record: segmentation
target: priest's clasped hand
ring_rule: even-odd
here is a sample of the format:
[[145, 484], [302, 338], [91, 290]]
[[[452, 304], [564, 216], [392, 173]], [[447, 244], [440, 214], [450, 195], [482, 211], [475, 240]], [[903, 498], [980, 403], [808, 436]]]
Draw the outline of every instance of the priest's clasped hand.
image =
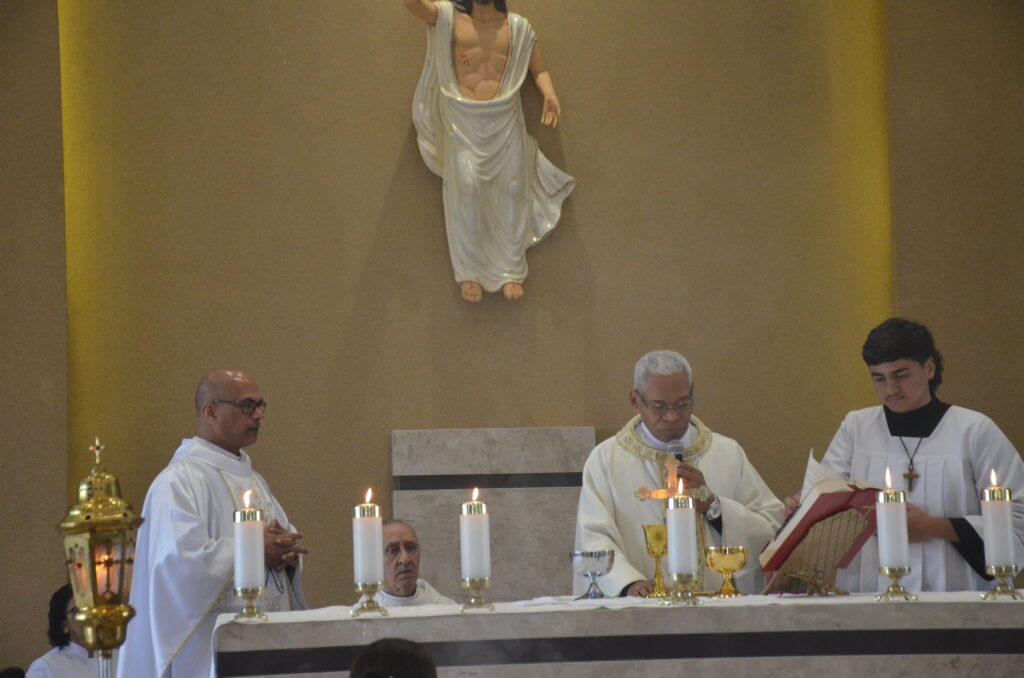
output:
[[264, 543], [265, 559], [266, 565], [280, 571], [286, 567], [297, 567], [299, 554], [308, 554], [307, 549], [297, 545], [297, 541], [303, 537], [302, 533], [291, 532], [286, 529], [275, 519], [265, 528]]

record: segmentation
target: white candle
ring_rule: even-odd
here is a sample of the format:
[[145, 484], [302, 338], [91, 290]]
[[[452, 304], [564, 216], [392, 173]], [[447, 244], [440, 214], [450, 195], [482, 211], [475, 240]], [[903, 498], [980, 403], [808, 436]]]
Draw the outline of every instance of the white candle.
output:
[[379, 506], [371, 502], [373, 489], [368, 489], [364, 503], [356, 506], [353, 521], [353, 543], [354, 579], [356, 583], [379, 583], [383, 581], [383, 547], [382, 524]]
[[486, 504], [478, 500], [479, 492], [478, 488], [473, 489], [472, 501], [461, 504], [460, 527], [461, 569], [462, 579], [489, 578], [491, 565], [490, 556], [489, 521]]
[[683, 574], [694, 573], [698, 571], [696, 534], [696, 515], [693, 499], [687, 496], [682, 496], [683, 488], [683, 481], [679, 478], [677, 495], [669, 498], [666, 517], [668, 546], [668, 574]]
[[910, 567], [905, 492], [891, 489], [891, 474], [887, 466], [885, 476], [887, 489], [877, 493], [876, 515], [879, 550], [879, 567], [902, 568]]
[[263, 586], [265, 577], [264, 542], [264, 524], [262, 511], [250, 507], [251, 497], [254, 490], [250, 489], [243, 493], [244, 508], [234, 512], [233, 534], [234, 538], [234, 575], [236, 588], [258, 588]]
[[991, 473], [992, 486], [982, 491], [983, 538], [986, 566], [1011, 566], [1016, 564], [1013, 541], [1012, 514], [1012, 495], [1009, 488], [998, 487], [996, 474], [994, 468]]

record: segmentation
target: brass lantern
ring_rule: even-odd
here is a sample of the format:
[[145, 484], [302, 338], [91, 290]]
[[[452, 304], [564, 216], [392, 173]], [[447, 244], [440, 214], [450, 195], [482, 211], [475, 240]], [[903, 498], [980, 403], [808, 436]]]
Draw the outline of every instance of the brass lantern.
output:
[[75, 617], [82, 625], [85, 644], [91, 657], [98, 650], [102, 665], [109, 665], [112, 650], [124, 643], [126, 627], [135, 612], [128, 604], [135, 547], [135, 531], [143, 520], [121, 496], [118, 479], [100, 466], [100, 456], [104, 448], [97, 439], [89, 449], [95, 456], [95, 463], [90, 474], [78, 484], [78, 502], [69, 509], [59, 528], [63, 535], [64, 552], [77, 610]]

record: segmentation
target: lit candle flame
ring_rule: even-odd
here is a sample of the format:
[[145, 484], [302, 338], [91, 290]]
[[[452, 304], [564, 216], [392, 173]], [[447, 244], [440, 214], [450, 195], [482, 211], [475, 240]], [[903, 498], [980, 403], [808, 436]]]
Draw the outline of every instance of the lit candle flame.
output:
[[890, 468], [886, 467], [885, 473], [885, 477], [886, 489], [891, 491], [892, 487]]
[[251, 496], [255, 489], [249, 489], [244, 491], [242, 496], [244, 505], [246, 509], [249, 509], [251, 505]]
[[472, 501], [477, 501], [479, 496], [479, 488], [475, 487], [473, 490], [472, 495]]
[[365, 503], [369, 504], [370, 502], [371, 504], [372, 496], [372, 488], [368, 488], [368, 489], [365, 496]]
[[996, 473], [994, 469], [994, 467], [991, 471], [991, 476], [990, 474], [991, 482], [993, 487], [997, 487], [998, 485]]
[[684, 490], [684, 482], [682, 478], [679, 478], [678, 481], [677, 490], [677, 494], [682, 495]]

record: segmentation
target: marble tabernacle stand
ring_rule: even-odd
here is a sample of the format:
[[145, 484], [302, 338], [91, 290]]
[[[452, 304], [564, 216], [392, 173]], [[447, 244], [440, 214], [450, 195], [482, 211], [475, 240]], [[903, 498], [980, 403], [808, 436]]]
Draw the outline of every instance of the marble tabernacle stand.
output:
[[491, 555], [491, 586], [486, 594], [489, 601], [517, 600], [571, 592], [573, 574], [568, 555], [574, 548], [575, 521], [583, 466], [596, 441], [594, 427], [551, 427], [539, 428], [397, 430], [392, 432], [393, 517], [410, 521], [416, 529], [422, 550], [421, 575], [446, 596], [465, 602], [467, 598], [461, 584], [458, 516], [461, 503], [469, 500], [473, 487], [479, 487], [490, 517]]
[[575, 678], [623, 675], [641, 678], [667, 678], [685, 675], [756, 676], [768, 678], [827, 675], [831, 678], [862, 678], [866, 676], [1018, 676], [1024, 659], [1024, 603], [979, 600], [977, 592], [924, 593], [914, 605], [878, 605], [870, 593], [840, 597], [752, 596], [724, 599], [704, 599], [704, 606], [662, 606], [657, 599], [619, 598], [575, 601], [569, 596], [516, 603], [497, 603], [495, 612], [484, 615], [462, 615], [457, 605], [394, 608], [389, 618], [351, 619], [347, 605], [306, 611], [270, 613], [267, 624], [237, 624], [230, 615], [220, 615], [214, 635], [218, 677], [271, 676], [297, 678], [345, 678], [355, 654], [365, 645], [382, 638], [399, 637], [417, 641], [433, 656], [441, 678]]

